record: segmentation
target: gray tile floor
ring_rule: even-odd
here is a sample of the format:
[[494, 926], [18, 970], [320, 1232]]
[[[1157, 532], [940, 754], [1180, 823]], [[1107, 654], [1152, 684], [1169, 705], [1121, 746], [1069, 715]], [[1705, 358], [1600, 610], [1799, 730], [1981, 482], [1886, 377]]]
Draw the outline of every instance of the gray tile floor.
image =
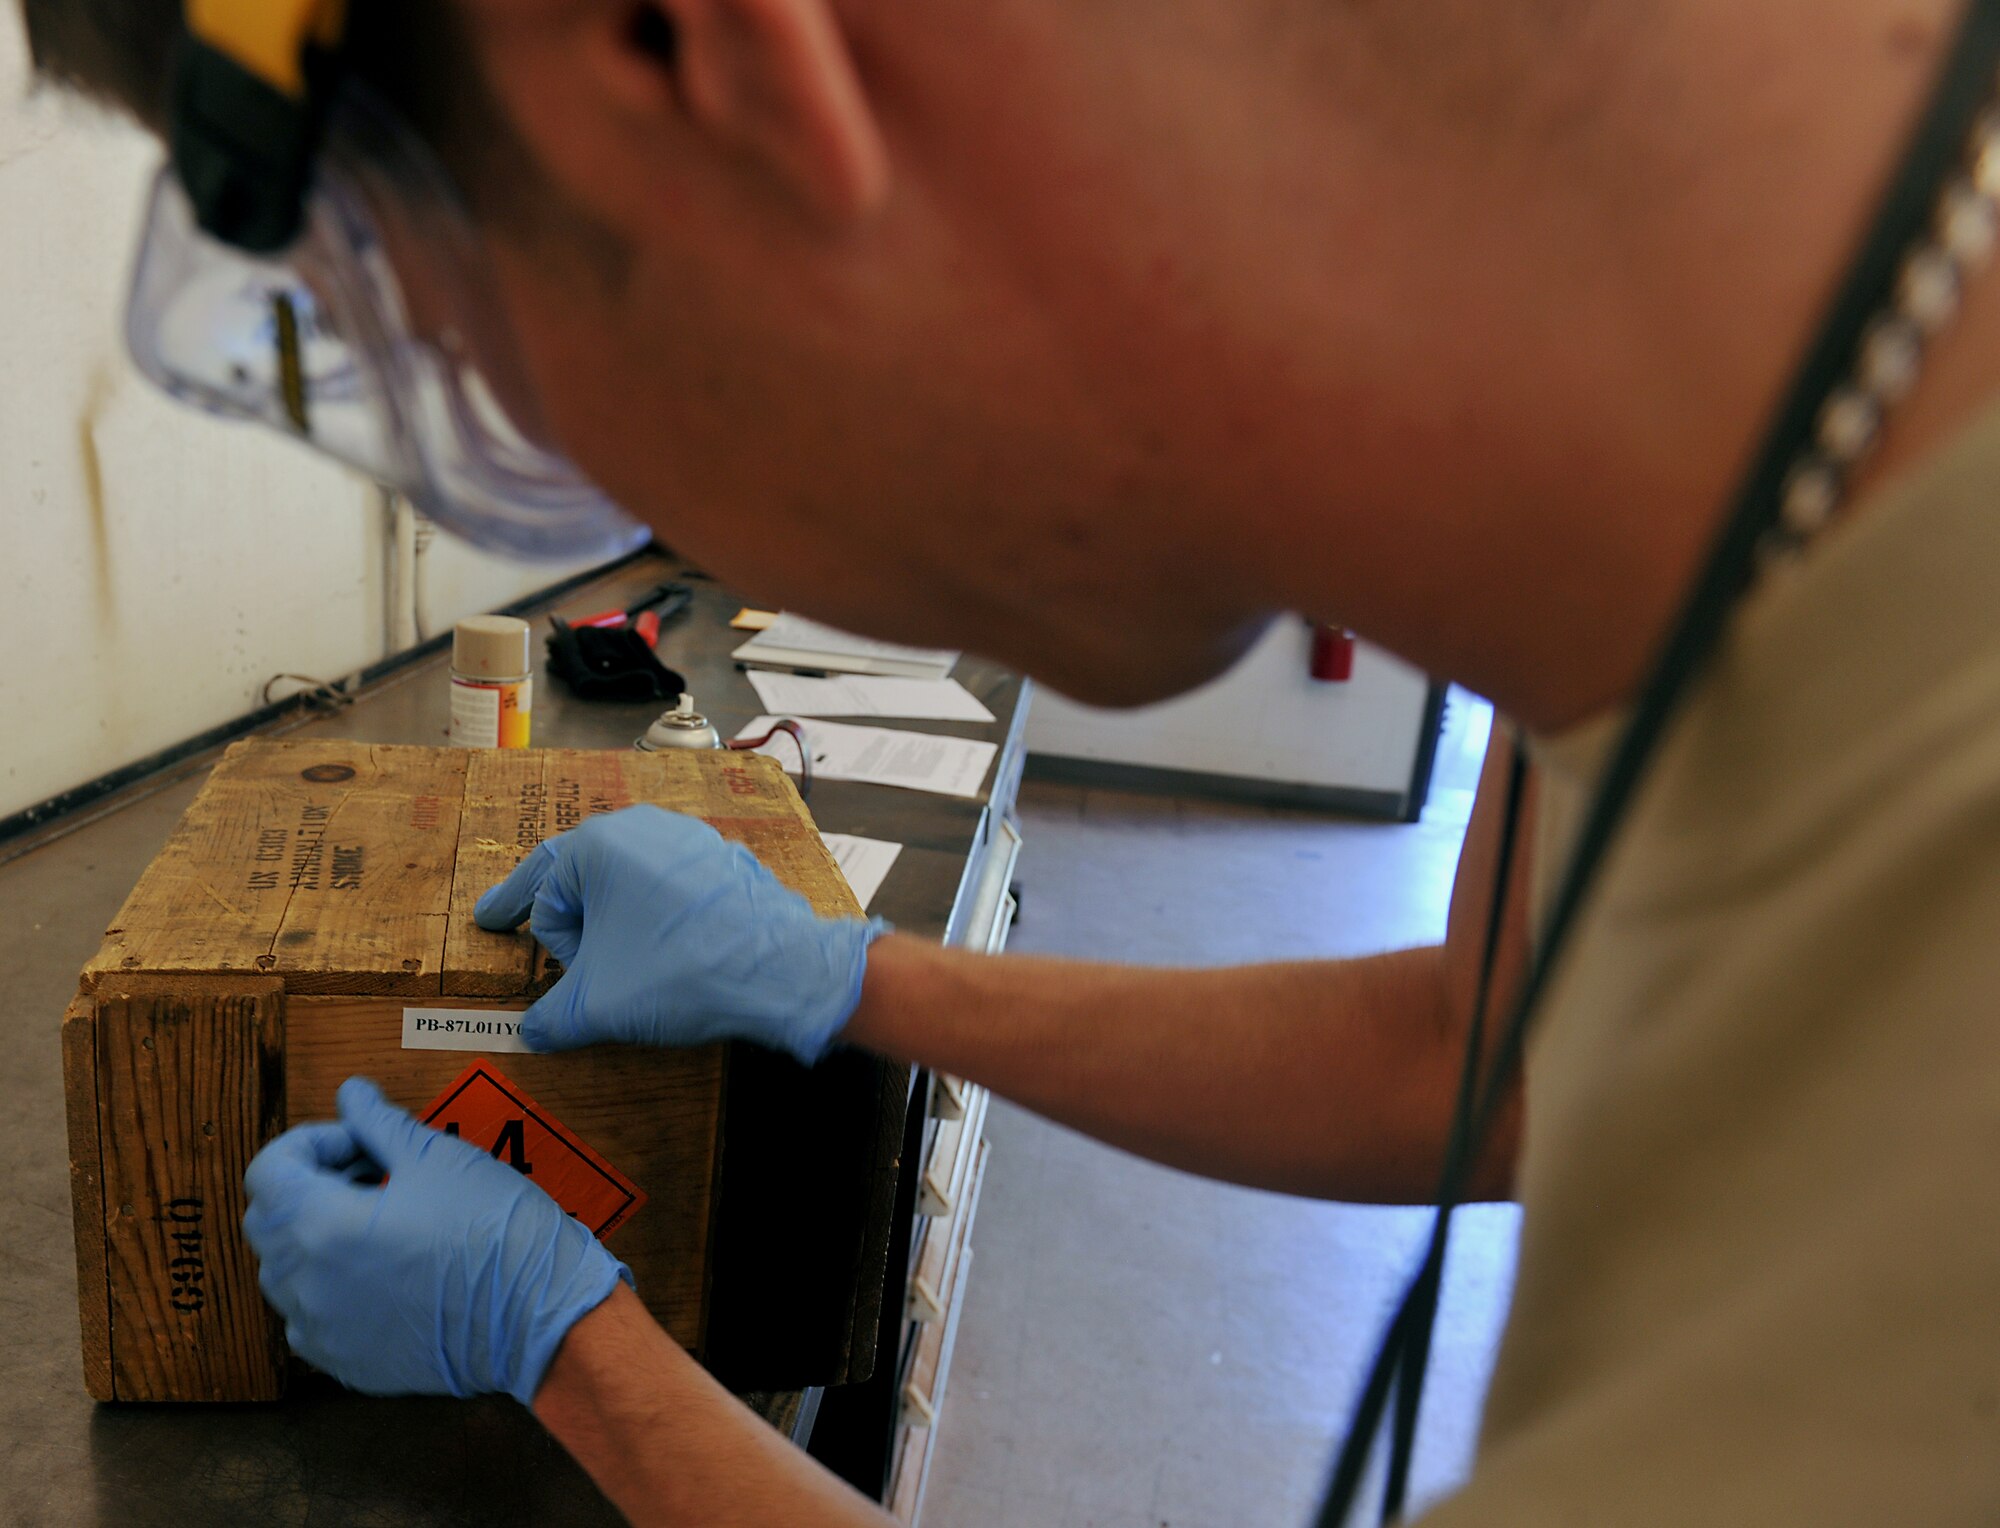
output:
[[[1217, 1185], [1153, 1166], [996, 1103], [988, 1127], [993, 1152], [975, 1235], [976, 1257], [923, 1515], [924, 1528], [1205, 1528], [1301, 1524], [1310, 1518], [1334, 1440], [1426, 1222], [1422, 1212], [1318, 1204]], [[1024, 798], [1023, 912], [1013, 949], [1145, 963], [1212, 963], [1368, 953], [1439, 937], [1481, 737], [1450, 732], [1440, 792], [1424, 824], [1399, 828], [1170, 799], [1031, 785]], [[1464, 1479], [1512, 1275], [1517, 1214], [1508, 1207], [1468, 1211], [1455, 1244], [1419, 1450], [1416, 1491], [1433, 1498]]]

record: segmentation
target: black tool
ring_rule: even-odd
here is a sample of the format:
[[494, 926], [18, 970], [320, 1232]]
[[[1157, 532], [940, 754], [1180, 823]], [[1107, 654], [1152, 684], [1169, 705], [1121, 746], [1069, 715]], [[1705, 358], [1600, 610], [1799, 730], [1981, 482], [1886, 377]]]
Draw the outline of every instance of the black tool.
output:
[[547, 641], [550, 669], [579, 699], [620, 702], [639, 702], [674, 699], [687, 688], [684, 677], [662, 664], [653, 650], [662, 626], [687, 611], [693, 592], [683, 583], [662, 584], [630, 608], [602, 613], [573, 623], [551, 616], [552, 632]]

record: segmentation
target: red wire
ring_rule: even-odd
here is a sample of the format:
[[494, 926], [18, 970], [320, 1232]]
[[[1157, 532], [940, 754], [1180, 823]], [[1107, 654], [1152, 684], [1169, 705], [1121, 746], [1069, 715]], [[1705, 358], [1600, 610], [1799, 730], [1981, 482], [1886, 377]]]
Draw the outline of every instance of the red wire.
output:
[[730, 750], [753, 751], [767, 745], [781, 732], [789, 734], [799, 749], [801, 759], [800, 792], [802, 798], [809, 798], [813, 782], [812, 751], [803, 728], [797, 721], [787, 718], [776, 721], [771, 729], [760, 737], [731, 740], [727, 745]]

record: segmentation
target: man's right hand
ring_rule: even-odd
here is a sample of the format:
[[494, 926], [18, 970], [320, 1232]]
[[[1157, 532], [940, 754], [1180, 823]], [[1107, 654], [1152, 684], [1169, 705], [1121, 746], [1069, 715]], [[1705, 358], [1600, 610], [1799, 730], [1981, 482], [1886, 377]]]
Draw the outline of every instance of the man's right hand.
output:
[[669, 1046], [744, 1038], [814, 1063], [849, 1019], [859, 1002], [869, 945], [887, 929], [880, 921], [822, 918], [802, 896], [783, 886], [753, 855], [695, 819], [645, 805], [597, 818], [539, 845], [503, 883], [484, 894], [474, 911], [481, 928], [511, 930], [523, 921], [566, 970], [555, 986], [524, 1014], [522, 1035], [534, 1050], [558, 1050], [608, 1042]]

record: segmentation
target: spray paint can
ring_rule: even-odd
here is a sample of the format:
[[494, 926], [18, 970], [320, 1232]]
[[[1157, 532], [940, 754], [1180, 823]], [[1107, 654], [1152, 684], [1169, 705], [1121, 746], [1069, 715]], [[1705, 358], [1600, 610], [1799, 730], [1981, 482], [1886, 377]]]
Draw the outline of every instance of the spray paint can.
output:
[[450, 740], [454, 746], [480, 748], [527, 748], [530, 741], [533, 687], [529, 624], [515, 617], [479, 616], [460, 621], [454, 631], [450, 677], [451, 697]]
[[713, 750], [724, 746], [719, 734], [707, 718], [695, 710], [692, 696], [683, 692], [675, 709], [663, 714], [634, 745], [641, 751], [662, 751], [678, 749]]

